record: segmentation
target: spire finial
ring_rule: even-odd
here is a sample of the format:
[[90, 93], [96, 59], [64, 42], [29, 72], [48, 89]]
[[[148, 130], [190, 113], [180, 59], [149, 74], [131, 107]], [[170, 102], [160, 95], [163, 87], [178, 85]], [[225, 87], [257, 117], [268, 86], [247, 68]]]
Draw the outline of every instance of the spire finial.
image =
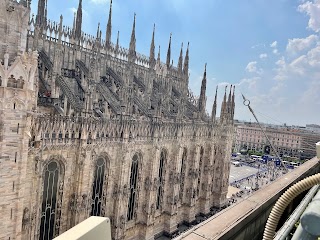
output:
[[107, 24], [106, 35], [106, 47], [109, 47], [111, 42], [112, 26], [112, 0], [110, 2], [109, 16]]
[[211, 118], [212, 116], [212, 122], [215, 122], [216, 113], [217, 105], [217, 98], [218, 84], [216, 87], [216, 90], [214, 102], [212, 108], [212, 113]]
[[136, 17], [136, 13], [134, 13], [134, 19], [133, 24], [131, 37], [129, 49], [130, 60], [134, 60], [134, 59], [136, 55], [135, 49], [136, 47], [135, 30]]
[[178, 66], [178, 71], [181, 75], [182, 71], [182, 67], [183, 63], [182, 64], [183, 60], [183, 41], [181, 44], [180, 56], [179, 57], [178, 64], [177, 68]]
[[170, 33], [169, 44], [168, 48], [167, 55], [166, 63], [167, 67], [170, 67], [171, 53], [171, 45], [172, 33]]
[[205, 64], [204, 74], [203, 77], [201, 86], [201, 90], [199, 100], [199, 110], [202, 114], [202, 116], [205, 112], [206, 100], [206, 82], [207, 84], [206, 77], [206, 65], [208, 64]]
[[231, 84], [229, 91], [228, 102], [232, 101], [231, 100], [231, 96], [232, 86], [234, 85]]
[[[73, 25], [73, 32], [75, 32], [76, 28], [76, 12], [74, 12], [74, 16]], [[61, 14], [61, 16], [62, 16], [62, 15]]]
[[189, 60], [189, 43], [188, 41], [187, 47], [184, 63], [183, 74], [186, 76], [188, 76]]
[[119, 45], [119, 30], [117, 33], [117, 38], [115, 50], [117, 54], [118, 53]]
[[150, 53], [149, 60], [150, 68], [154, 68], [155, 64], [155, 45], [154, 41], [155, 33], [155, 23], [153, 26], [153, 30], [151, 43], [150, 48]]
[[119, 30], [117, 33], [117, 43], [116, 43], [119, 47]]
[[38, 2], [38, 6], [36, 18], [36, 24], [41, 27], [44, 23], [45, 19], [45, 1], [43, 0], [39, 0]]
[[98, 22], [97, 33], [96, 38], [98, 39], [99, 38], [100, 28], [100, 22]]
[[76, 20], [76, 26], [75, 35], [76, 39], [80, 39], [81, 35], [82, 27], [82, 0], [79, 0], [79, 3], [77, 11]]
[[158, 52], [158, 56], [157, 60], [160, 64], [160, 46], [159, 44]]

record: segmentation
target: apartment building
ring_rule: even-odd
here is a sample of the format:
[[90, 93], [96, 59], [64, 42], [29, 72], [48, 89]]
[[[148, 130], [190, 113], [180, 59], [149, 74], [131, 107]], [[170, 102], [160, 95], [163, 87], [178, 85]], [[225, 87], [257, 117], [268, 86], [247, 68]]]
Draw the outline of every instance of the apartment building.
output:
[[[238, 122], [235, 124], [236, 128], [236, 135], [234, 143], [234, 150], [239, 151], [242, 149], [252, 150], [260, 152], [265, 152], [269, 147], [271, 151], [270, 153], [273, 154], [273, 152], [270, 142], [272, 144], [281, 157], [285, 155], [296, 157], [310, 158], [315, 155], [315, 148], [310, 147], [316, 142], [320, 140], [320, 134], [316, 133], [311, 133], [304, 128], [298, 127], [293, 127], [274, 125], [261, 124], [262, 130], [257, 123], [244, 123]], [[268, 136], [269, 142], [267, 139]]]

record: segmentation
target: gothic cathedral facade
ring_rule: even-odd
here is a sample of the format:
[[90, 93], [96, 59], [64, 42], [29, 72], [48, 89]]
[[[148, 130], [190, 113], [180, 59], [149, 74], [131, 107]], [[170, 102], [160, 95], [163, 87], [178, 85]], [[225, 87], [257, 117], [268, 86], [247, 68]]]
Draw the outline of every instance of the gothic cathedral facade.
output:
[[182, 47], [177, 66], [173, 66], [171, 59], [171, 35], [165, 64], [155, 54], [155, 29], [153, 30], [149, 58], [136, 52], [135, 26], [136, 20], [135, 15], [129, 49], [119, 46], [119, 32], [116, 44], [111, 42], [112, 1], [104, 40], [99, 26], [95, 37], [82, 32], [82, 0], [79, 4], [72, 29], [63, 25], [63, 16], [56, 22], [47, 19], [47, 0], [39, 0], [36, 18], [30, 14], [31, 0], [0, 0], [0, 197], [0, 239], [10, 240], [31, 239], [43, 240], [52, 239], [90, 216], [105, 216], [111, 219], [112, 239], [154, 239], [156, 235], [163, 233], [170, 235], [177, 233], [179, 224], [194, 224], [197, 216], [210, 214], [211, 207], [220, 207], [225, 204], [228, 187], [231, 149], [233, 136], [234, 100], [234, 87], [230, 87], [229, 96], [225, 90], [219, 118], [216, 117], [217, 96], [214, 101], [211, 117], [206, 112], [206, 68], [203, 77], [200, 96], [196, 98], [189, 89], [189, 43], [184, 58]]

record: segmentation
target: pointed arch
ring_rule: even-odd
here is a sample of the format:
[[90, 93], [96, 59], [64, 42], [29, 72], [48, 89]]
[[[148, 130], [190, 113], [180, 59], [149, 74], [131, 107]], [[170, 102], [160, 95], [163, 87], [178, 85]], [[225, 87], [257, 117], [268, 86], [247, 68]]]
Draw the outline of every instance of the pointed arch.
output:
[[185, 179], [185, 175], [187, 160], [187, 152], [188, 152], [186, 147], [184, 147], [181, 159], [180, 174], [180, 186], [179, 195], [179, 199], [182, 204], [183, 201], [184, 187]]
[[90, 215], [93, 216], [104, 216], [105, 211], [106, 197], [107, 174], [107, 163], [108, 157], [103, 155], [100, 155], [95, 162], [94, 175], [92, 185], [91, 207], [91, 211]]
[[134, 154], [132, 158], [129, 182], [129, 193], [128, 206], [127, 217], [127, 221], [133, 220], [134, 219], [136, 215], [136, 209], [135, 211], [138, 195], [138, 184], [139, 170], [139, 166], [141, 163], [141, 154], [137, 152], [137, 153]]
[[52, 157], [44, 166], [43, 171], [43, 180], [42, 191], [40, 224], [39, 235], [39, 240], [48, 239], [52, 239], [59, 234], [60, 222], [62, 203], [62, 199], [64, 180], [64, 171], [65, 173], [64, 165], [59, 158]]
[[204, 147], [202, 146], [200, 148], [199, 161], [198, 176], [197, 187], [197, 191], [196, 192], [198, 197], [200, 195], [201, 185], [201, 181], [202, 169], [204, 158]]
[[164, 170], [167, 159], [167, 150], [163, 148], [160, 154], [159, 166], [158, 175], [158, 185], [157, 194], [156, 209], [159, 210], [162, 208], [163, 197], [164, 185]]

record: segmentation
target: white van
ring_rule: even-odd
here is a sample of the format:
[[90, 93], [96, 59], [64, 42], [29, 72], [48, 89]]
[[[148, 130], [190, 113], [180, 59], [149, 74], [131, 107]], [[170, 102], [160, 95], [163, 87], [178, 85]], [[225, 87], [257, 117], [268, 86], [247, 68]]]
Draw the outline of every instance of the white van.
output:
[[243, 165], [239, 162], [237, 161], [231, 163], [236, 167], [239, 167]]

